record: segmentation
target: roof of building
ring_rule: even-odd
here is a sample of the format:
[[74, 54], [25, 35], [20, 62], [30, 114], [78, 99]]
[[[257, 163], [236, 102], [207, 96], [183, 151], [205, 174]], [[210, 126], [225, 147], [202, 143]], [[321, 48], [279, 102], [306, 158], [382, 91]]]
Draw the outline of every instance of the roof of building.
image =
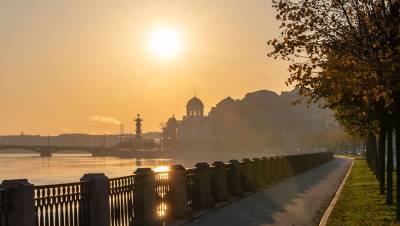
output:
[[204, 106], [204, 105], [200, 99], [195, 96], [194, 97], [190, 99], [187, 103], [186, 107], [189, 108], [199, 108], [199, 107], [203, 108]]
[[169, 127], [177, 125], [178, 121], [176, 119], [174, 115], [172, 117], [168, 119], [167, 124], [168, 128]]
[[217, 107], [227, 106], [228, 105], [232, 105], [236, 103], [234, 99], [230, 97], [228, 97], [220, 101], [217, 105]]
[[272, 91], [266, 90], [260, 90], [255, 92], [249, 93], [246, 94], [242, 101], [264, 101], [271, 100], [277, 98], [279, 98], [279, 95]]

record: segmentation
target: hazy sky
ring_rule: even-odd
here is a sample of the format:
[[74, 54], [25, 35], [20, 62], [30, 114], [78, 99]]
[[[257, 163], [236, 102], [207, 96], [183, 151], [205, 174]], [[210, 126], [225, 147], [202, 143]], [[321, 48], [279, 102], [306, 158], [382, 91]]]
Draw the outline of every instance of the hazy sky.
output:
[[[161, 1], [135, 0], [5, 0], [0, 3], [0, 134], [15, 134], [23, 132], [30, 134], [57, 134], [67, 132], [102, 133], [116, 133], [120, 130], [117, 121], [124, 123], [127, 129], [132, 130], [136, 113], [142, 113], [144, 131], [158, 130], [161, 122], [166, 120], [174, 113], [180, 119], [184, 113], [186, 102], [195, 94], [202, 99], [207, 111], [224, 97], [242, 98], [246, 93], [262, 89], [269, 89], [277, 92], [290, 89], [283, 84], [287, 76], [286, 63], [267, 57], [268, 48], [265, 42], [279, 33], [271, 0], [165, 0]], [[158, 59], [150, 50], [148, 43], [150, 32], [164, 25], [180, 33], [183, 43], [182, 52], [172, 59]]]

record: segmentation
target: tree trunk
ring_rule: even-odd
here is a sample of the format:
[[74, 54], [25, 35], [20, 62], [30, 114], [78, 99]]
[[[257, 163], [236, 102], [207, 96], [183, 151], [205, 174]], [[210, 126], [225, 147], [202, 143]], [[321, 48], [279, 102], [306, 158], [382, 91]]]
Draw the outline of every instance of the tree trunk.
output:
[[366, 144], [365, 147], [366, 147], [365, 151], [365, 155], [368, 166], [372, 172], [372, 168], [371, 153], [371, 149], [370, 151], [371, 144], [370, 146], [371, 140], [369, 136], [368, 136], [365, 143]]
[[374, 144], [373, 139], [375, 138], [373, 134], [371, 133], [369, 133], [367, 137], [366, 146], [366, 156], [369, 166], [370, 170], [375, 174], [374, 157], [375, 155], [373, 147]]
[[393, 141], [392, 143], [393, 135], [393, 129], [391, 124], [389, 124], [387, 128], [387, 137], [388, 135], [387, 142], [387, 190], [386, 203], [390, 205], [393, 204]]
[[379, 176], [378, 173], [378, 164], [379, 166], [378, 162], [379, 158], [377, 148], [377, 140], [375, 134], [374, 135], [372, 141], [373, 158], [374, 159], [373, 162], [375, 175], [377, 179], [379, 179], [378, 176]]
[[379, 137], [379, 143], [378, 152], [379, 159], [378, 164], [379, 184], [380, 194], [384, 194], [385, 192], [385, 145], [386, 129], [384, 124], [382, 123], [380, 130]]
[[397, 209], [396, 213], [397, 219], [400, 219], [400, 125], [397, 125], [395, 129], [395, 135], [396, 153], [396, 183], [397, 187], [396, 194], [397, 195], [396, 199]]

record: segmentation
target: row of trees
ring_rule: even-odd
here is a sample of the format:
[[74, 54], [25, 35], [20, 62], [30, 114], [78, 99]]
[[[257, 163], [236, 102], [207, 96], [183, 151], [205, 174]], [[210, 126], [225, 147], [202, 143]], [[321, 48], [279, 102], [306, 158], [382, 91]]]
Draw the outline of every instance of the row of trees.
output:
[[347, 133], [341, 128], [330, 128], [329, 130], [323, 131], [318, 131], [306, 133], [298, 139], [298, 142], [301, 147], [308, 148], [312, 147], [311, 151], [322, 147], [326, 148], [336, 154], [347, 154], [351, 153], [352, 155], [356, 155], [363, 149], [365, 145], [363, 139], [357, 136], [351, 135]]
[[[324, 106], [334, 110], [336, 118], [349, 133], [363, 136], [367, 141], [367, 159], [370, 167], [377, 177], [380, 183], [380, 192], [386, 195], [388, 204], [393, 204], [393, 136], [395, 136], [396, 153], [400, 153], [400, 45], [400, 0], [275, 0], [273, 6], [277, 11], [277, 19], [281, 24], [281, 36], [268, 42], [273, 48], [269, 56], [290, 61], [290, 77], [287, 83], [294, 85], [300, 90], [300, 94], [308, 97], [309, 101], [317, 101], [324, 100]], [[397, 181], [397, 217], [400, 218], [400, 180]], [[396, 165], [400, 167], [400, 154], [396, 158]], [[400, 178], [400, 168], [396, 166], [397, 178]]]

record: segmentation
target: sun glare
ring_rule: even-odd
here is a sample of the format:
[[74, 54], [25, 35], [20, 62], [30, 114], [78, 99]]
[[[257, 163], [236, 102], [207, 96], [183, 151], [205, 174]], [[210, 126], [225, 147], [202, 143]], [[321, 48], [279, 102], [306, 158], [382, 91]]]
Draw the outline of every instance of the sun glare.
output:
[[182, 42], [180, 34], [176, 31], [172, 29], [165, 27], [161, 28], [159, 28], [155, 30], [150, 34], [149, 41], [149, 46], [151, 50], [157, 57], [161, 58], [166, 59], [174, 57], [179, 54], [182, 48]]
[[155, 172], [167, 172], [171, 169], [170, 168], [169, 166], [159, 166], [153, 169]]

